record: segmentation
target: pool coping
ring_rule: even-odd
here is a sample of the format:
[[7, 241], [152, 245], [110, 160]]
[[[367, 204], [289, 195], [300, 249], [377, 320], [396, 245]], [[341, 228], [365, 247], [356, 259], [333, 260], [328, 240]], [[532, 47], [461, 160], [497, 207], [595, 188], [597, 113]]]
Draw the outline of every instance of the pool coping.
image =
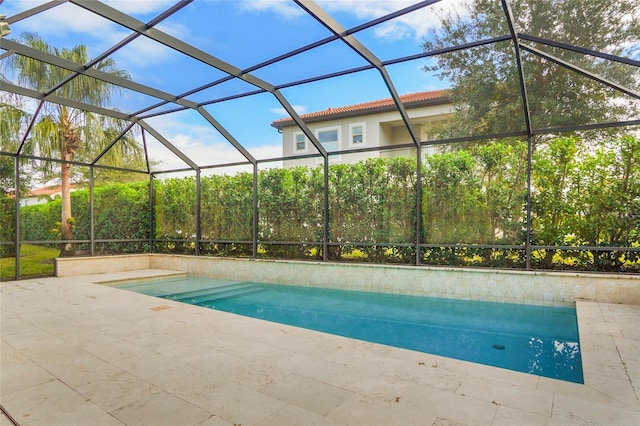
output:
[[67, 276], [139, 270], [158, 269], [184, 271], [196, 276], [245, 281], [260, 281], [278, 284], [309, 285], [309, 286], [451, 298], [559, 306], [573, 305], [576, 299], [607, 303], [640, 304], [640, 274], [613, 274], [549, 271], [530, 271], [484, 268], [463, 268], [386, 264], [369, 264], [342, 262], [327, 262], [269, 259], [223, 258], [219, 257], [153, 253], [149, 254], [132, 254], [115, 256], [73, 257], [55, 259], [56, 276]]
[[[101, 283], [172, 275], [180, 271], [140, 270], [98, 275], [39, 279], [0, 283], [2, 326], [2, 357], [1, 398], [3, 407], [23, 425], [51, 424], [51, 418], [90, 419], [106, 424], [131, 424], [180, 418], [182, 424], [398, 424], [627, 424], [635, 424], [640, 417], [640, 358], [640, 306], [576, 301], [585, 381], [582, 385], [320, 333], [243, 317], [115, 289]], [[176, 376], [176, 367], [163, 372], [156, 368], [163, 359], [179, 364], [188, 379]], [[201, 352], [201, 339], [216, 341], [206, 354]], [[123, 391], [128, 386], [141, 390], [138, 396]], [[64, 366], [59, 358], [69, 352], [66, 357]], [[158, 419], [158, 411], [167, 417]]]

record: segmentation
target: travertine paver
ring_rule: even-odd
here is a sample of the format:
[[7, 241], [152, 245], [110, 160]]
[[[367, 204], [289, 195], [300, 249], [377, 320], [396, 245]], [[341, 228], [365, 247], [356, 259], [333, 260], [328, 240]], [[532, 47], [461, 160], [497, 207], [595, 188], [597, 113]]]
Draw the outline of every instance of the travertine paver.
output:
[[41, 368], [36, 364], [17, 350], [7, 344], [3, 343], [0, 347], [0, 354], [1, 368], [0, 372], [1, 376], [2, 394], [6, 395], [14, 393], [24, 389], [39, 385], [57, 379], [52, 374]]
[[71, 426], [78, 425], [122, 425], [122, 423], [93, 402], [59, 380], [55, 380], [34, 386], [6, 395], [2, 395], [2, 405], [20, 425], [67, 425]]
[[130, 426], [161, 425], [171, 426], [172, 425], [195, 425], [210, 418], [211, 414], [169, 393], [163, 391], [150, 395], [146, 395], [134, 402], [117, 409], [112, 412], [113, 416], [125, 424]]
[[[640, 326], [640, 306], [628, 305], [602, 304], [577, 302], [585, 387], [596, 391], [604, 397], [597, 400], [589, 399], [595, 404], [583, 411], [588, 414], [596, 408], [602, 408], [599, 404], [637, 411], [640, 404], [640, 394], [638, 388], [640, 381], [636, 373], [640, 364], [640, 360], [637, 355], [640, 347], [640, 333], [635, 332]], [[575, 399], [575, 395], [564, 394], [567, 398], [558, 400], [557, 416], [573, 419], [582, 419], [589, 416], [581, 412], [582, 401]], [[612, 412], [609, 417], [599, 418], [601, 422], [616, 423], [632, 414], [621, 412]], [[640, 415], [635, 419], [640, 425]], [[608, 410], [600, 410], [600, 414]]]
[[286, 405], [272, 415], [257, 423], [256, 426], [281, 425], [294, 425], [317, 426], [344, 426], [344, 423], [339, 423], [327, 418], [327, 417], [315, 414], [292, 405]]
[[553, 404], [553, 393], [543, 391], [533, 388], [529, 388], [520, 384], [515, 384], [494, 379], [491, 377], [479, 377], [472, 375], [468, 375], [456, 392], [469, 397], [493, 403], [494, 404], [518, 409], [540, 415], [550, 417]]
[[41, 279], [0, 284], [0, 320], [2, 343], [0, 350], [0, 401], [21, 425], [194, 425], [206, 426], [249, 425], [435, 425], [511, 425], [640, 424], [640, 306], [577, 302], [585, 378], [585, 385], [566, 382], [354, 340], [172, 302], [90, 283], [112, 279], [125, 279], [173, 272], [149, 270], [95, 276]]
[[161, 389], [148, 382], [128, 373], [123, 371], [116, 375], [96, 380], [76, 388], [80, 394], [93, 401], [108, 412], [112, 411], [135, 402], [146, 397], [162, 391]]
[[262, 389], [262, 393], [317, 414], [323, 416], [327, 415], [355, 394], [354, 392], [338, 387], [326, 384], [320, 381], [293, 374], [269, 384]]
[[574, 395], [556, 395], [554, 398], [554, 418], [569, 421], [578, 424], [609, 425], [617, 425], [621, 424], [628, 425], [640, 424], [640, 413], [637, 409], [633, 410], [613, 407], [609, 405], [597, 403]]

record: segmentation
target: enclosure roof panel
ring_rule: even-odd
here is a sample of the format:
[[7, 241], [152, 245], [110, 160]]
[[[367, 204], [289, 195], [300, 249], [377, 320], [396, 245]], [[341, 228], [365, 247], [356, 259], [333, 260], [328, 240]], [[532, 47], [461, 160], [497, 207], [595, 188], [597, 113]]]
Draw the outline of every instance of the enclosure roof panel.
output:
[[[590, 88], [589, 97], [600, 90], [602, 108], [618, 111], [620, 102], [640, 108], [640, 70], [637, 8], [622, 8], [605, 26], [582, 12], [598, 13], [587, 1], [564, 13], [555, 13], [567, 5], [553, 3], [543, 11], [536, 9], [540, 0], [482, 2], [461, 2], [457, 0], [268, 0], [153, 0], [18, 0], [2, 2], [3, 30], [10, 26], [11, 33], [0, 36], [0, 107], [17, 112], [10, 137], [2, 139], [2, 154], [24, 154], [25, 142], [33, 137], [34, 127], [55, 105], [122, 122], [114, 134], [135, 139], [137, 146], [143, 146], [146, 135], [175, 157], [176, 164], [196, 169], [223, 165], [238, 158], [253, 164], [282, 155], [283, 142], [276, 130], [289, 125], [297, 125], [322, 156], [329, 157], [306, 123], [379, 111], [396, 110], [415, 146], [420, 143], [405, 109], [417, 106], [450, 103], [458, 112], [486, 97], [490, 115], [499, 108], [514, 117], [531, 110], [533, 127], [506, 128], [497, 135], [508, 131], [533, 133], [577, 129], [581, 126], [617, 126], [605, 120], [562, 123], [550, 128], [539, 115], [557, 116], [567, 102], [559, 91], [526, 74], [532, 70], [558, 68], [554, 83], [560, 86], [565, 76], [577, 81], [576, 74]], [[481, 70], [477, 85], [458, 87], [461, 76], [473, 76]], [[80, 88], [102, 86], [102, 95], [88, 96]], [[639, 124], [640, 120], [630, 114], [621, 120], [627, 125]], [[90, 152], [84, 157], [92, 165], [107, 153], [99, 151], [92, 161]], [[446, 18], [459, 18], [460, 28], [447, 27]], [[157, 167], [174, 167], [163, 157], [163, 162], [149, 160]], [[531, 21], [534, 8], [544, 25]], [[26, 66], [37, 72], [21, 74], [20, 67]], [[116, 141], [103, 141], [107, 147], [118, 148]], [[570, 99], [577, 99], [585, 91], [575, 90]]]

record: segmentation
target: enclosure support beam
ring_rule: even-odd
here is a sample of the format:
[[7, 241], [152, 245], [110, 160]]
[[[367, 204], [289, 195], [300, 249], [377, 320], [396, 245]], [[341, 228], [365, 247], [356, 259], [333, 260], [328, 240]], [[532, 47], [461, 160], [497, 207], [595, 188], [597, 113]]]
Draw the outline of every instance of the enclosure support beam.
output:
[[149, 249], [151, 253], [155, 253], [155, 207], [155, 193], [154, 182], [155, 176], [152, 172], [149, 175], [149, 183], [148, 187], [149, 195], [149, 245], [150, 245]]
[[282, 94], [279, 90], [274, 90], [272, 93], [306, 136], [311, 142], [319, 153], [326, 159], [328, 155], [326, 150], [319, 141], [314, 134], [300, 117], [288, 101]]
[[66, 2], [68, 0], [53, 0], [46, 3], [40, 5], [21, 13], [14, 15], [10, 17], [5, 20], [10, 24], [15, 23], [52, 8]]
[[381, 60], [361, 43], [352, 35], [348, 34], [344, 28], [312, 0], [294, 0], [299, 6], [353, 50], [365, 60], [378, 70], [393, 99], [397, 109], [415, 145], [419, 146], [419, 139], [416, 135], [407, 112], [394, 85]]
[[283, 96], [279, 90], [274, 90], [272, 93], [293, 119], [305, 135], [311, 142], [319, 153], [323, 156], [324, 172], [324, 199], [323, 242], [323, 260], [328, 261], [328, 246], [330, 234], [329, 225], [330, 227], [329, 216], [329, 154], [306, 124], [300, 117], [290, 104], [287, 99]]
[[20, 218], [19, 214], [20, 204], [20, 164], [19, 157], [15, 155], [14, 160], [15, 193], [14, 212], [15, 216], [14, 218], [15, 234], [15, 238], [14, 242], [15, 246], [15, 271], [14, 276], [16, 280], [19, 278], [20, 264]]
[[534, 48], [525, 44], [521, 44], [523, 49], [552, 62], [560, 66], [582, 75], [599, 83], [630, 96], [636, 99], [640, 99], [640, 93], [631, 89], [627, 88], [598, 75], [574, 65], [568, 62], [549, 54]]
[[118, 136], [114, 138], [108, 146], [93, 160], [91, 164], [92, 166], [96, 164], [117, 142], [119, 142], [134, 125], [135, 124], [134, 122], [130, 122], [118, 135]]
[[329, 194], [329, 159], [327, 155], [324, 159], [323, 167], [324, 169], [324, 194], [323, 227], [323, 261], [329, 261], [328, 251], [330, 235], [330, 223]]
[[502, 4], [506, 17], [513, 43], [519, 80], [519, 84], [522, 100], [527, 135], [530, 137], [532, 134], [532, 129], [529, 104], [526, 86], [526, 81], [522, 65], [522, 61], [520, 43], [515, 30], [514, 25], [515, 20], [509, 2], [506, 0], [502, 0]]
[[[82, 110], [99, 114], [110, 117], [128, 121], [132, 120], [132, 117], [118, 111], [100, 107], [82, 102], [58, 96], [51, 95], [46, 99], [50, 102]], [[44, 94], [35, 90], [18, 86], [8, 82], [2, 82], [2, 90], [12, 93], [29, 97], [38, 100], [43, 100]]]
[[525, 78], [522, 62], [520, 43], [514, 25], [515, 19], [510, 5], [507, 0], [502, 0], [502, 5], [506, 18], [510, 33], [512, 38], [515, 56], [518, 76], [527, 135], [528, 156], [527, 161], [528, 166], [527, 181], [526, 220], [526, 239], [525, 243], [526, 261], [526, 270], [531, 270], [531, 255], [532, 233], [531, 223], [532, 191], [531, 167], [533, 150], [533, 138], [531, 118]]
[[148, 148], [146, 138], [146, 134], [144, 128], [140, 126], [145, 157], [145, 161], [146, 169], [147, 173], [151, 173], [151, 169], [148, 152]]
[[196, 200], [195, 223], [196, 227], [195, 234], [195, 255], [198, 256], [200, 255], [200, 246], [202, 237], [201, 214], [201, 170], [197, 168], [196, 173], [196, 189], [195, 187], [196, 195]]
[[72, 3], [129, 29], [132, 31], [142, 34], [151, 39], [181, 53], [230, 75], [262, 89], [273, 92], [274, 88], [268, 83], [250, 74], [244, 72], [240, 69], [205, 52], [183, 41], [155, 28], [147, 28], [146, 24], [122, 12], [103, 3], [83, 0], [68, 0]]
[[[252, 258], [257, 258], [258, 219], [258, 204], [257, 197], [258, 193], [257, 186], [257, 161], [249, 151], [223, 126], [203, 107], [199, 105], [196, 109], [200, 114], [206, 120], [239, 152], [253, 165], [253, 178], [252, 203], [253, 207], [252, 224]], [[200, 191], [198, 190], [197, 196], [200, 197]], [[200, 213], [198, 213], [198, 220], [200, 220]]]
[[[243, 74], [251, 73], [255, 71], [319, 47], [334, 41], [339, 38], [334, 34], [291, 51], [242, 70]], [[442, 0], [425, 0], [388, 14], [352, 28], [345, 31], [347, 35], [353, 34], [383, 23], [393, 19], [437, 3]], [[178, 95], [175, 99], [181, 99], [194, 94], [224, 83], [232, 79], [234, 77], [229, 75], [214, 81], [203, 85]], [[266, 90], [261, 89], [255, 91], [243, 93], [200, 103], [199, 106], [205, 106], [210, 104], [265, 92]], [[166, 105], [169, 101], [165, 100], [147, 107], [133, 114], [137, 116], [147, 111]], [[357, 69], [353, 69], [346, 72], [347, 74], [373, 68], [372, 66], [367, 66]], [[328, 77], [326, 76], [319, 76], [308, 80], [311, 81], [318, 81]], [[276, 89], [287, 87], [287, 85], [277, 86]], [[148, 115], [140, 118], [147, 118], [152, 115]], [[345, 73], [336, 73], [336, 76], [341, 74]], [[182, 110], [182, 108], [174, 110]]]
[[[436, 50], [383, 61], [381, 63], [384, 67], [396, 64], [462, 50], [496, 43], [511, 40], [511, 36], [505, 35]], [[283, 83], [275, 86], [275, 90], [279, 90], [305, 84], [365, 71], [375, 69], [373, 64], [366, 65], [303, 79], [291, 82]], [[174, 112], [184, 111], [187, 107], [183, 106], [144, 115], [141, 114], [168, 104], [171, 101], [165, 100], [155, 104], [144, 108], [131, 114], [134, 116], [144, 119]], [[199, 103], [198, 106], [204, 106], [254, 95], [267, 92], [262, 89], [255, 90], [218, 98]], [[234, 77], [228, 76], [216, 81], [176, 96], [177, 99], [181, 99], [192, 94], [197, 93], [208, 88], [221, 84], [232, 79]], [[264, 63], [247, 69], [247, 72], [262, 68]], [[292, 54], [286, 54], [278, 58], [283, 59], [294, 55]], [[331, 41], [338, 39], [335, 35], [327, 38]], [[314, 43], [315, 47], [326, 43]], [[299, 53], [309, 49], [300, 49]], [[346, 32], [350, 34], [354, 31], [348, 30]], [[267, 63], [273, 63], [275, 60], [272, 60]]]
[[527, 166], [526, 199], [526, 212], [525, 216], [526, 224], [525, 258], [525, 266], [526, 270], [531, 270], [531, 262], [533, 238], [532, 231], [532, 169], [533, 147], [533, 140], [532, 136], [527, 136]]
[[579, 53], [586, 55], [597, 57], [611, 61], [633, 66], [640, 67], [640, 61], [625, 57], [605, 53], [582, 47], [580, 47], [569, 44], [547, 39], [540, 37], [522, 33], [518, 33], [518, 37], [523, 40], [544, 44], [548, 46], [554, 47]]
[[197, 170], [200, 168], [193, 161], [172, 144], [158, 132], [152, 127], [147, 123], [141, 120], [137, 123], [153, 136], [168, 149], [181, 160], [185, 163], [193, 170]]
[[257, 162], [253, 164], [252, 196], [253, 215], [252, 216], [252, 258], [255, 259], [257, 258], [258, 246], [258, 221], [259, 217], [258, 206], [258, 166]]
[[256, 160], [249, 152], [229, 131], [220, 123], [204, 108], [204, 107], [200, 106], [195, 109], [207, 121], [238, 151], [250, 162], [253, 164], [256, 164]]
[[41, 100], [38, 104], [28, 125], [24, 135], [17, 150], [17, 154], [20, 155], [29, 136], [32, 129], [36, 122], [39, 115], [40, 111], [44, 104], [44, 100]]
[[94, 169], [93, 165], [89, 167], [89, 198], [90, 220], [90, 255], [94, 257], [95, 251], [95, 232], [94, 199]]
[[[21, 55], [71, 71], [72, 75], [62, 82], [45, 92], [38, 92], [41, 96], [36, 98], [48, 100], [54, 98], [54, 92], [72, 79], [80, 75], [84, 75], [153, 97], [169, 102], [174, 102], [187, 108], [195, 108], [196, 104], [185, 99], [178, 99], [175, 95], [101, 71], [94, 68], [88, 68], [84, 65], [78, 64], [71, 61], [21, 44], [14, 41], [2, 38], [0, 42], [0, 47], [6, 50], [17, 53]], [[108, 111], [114, 112], [117, 110], [109, 109]]]
[[[295, 0], [296, 3], [310, 15], [351, 48], [365, 60], [378, 70], [393, 99], [397, 109], [420, 156], [420, 142], [412, 126], [407, 112], [394, 86], [392, 81], [380, 59], [363, 45], [352, 35], [348, 34], [344, 28], [312, 0]], [[329, 172], [329, 159], [325, 155], [324, 162], [325, 193], [323, 253], [323, 260], [328, 261], [328, 242], [330, 237], [329, 228]], [[419, 203], [421, 202], [419, 193], [416, 193]], [[418, 164], [422, 160], [418, 158]]]
[[419, 143], [416, 149], [416, 206], [415, 210], [416, 214], [416, 224], [415, 228], [416, 234], [415, 244], [416, 252], [416, 256], [415, 261], [417, 266], [421, 265], [422, 261], [420, 244], [421, 246], [422, 220], [422, 148]]

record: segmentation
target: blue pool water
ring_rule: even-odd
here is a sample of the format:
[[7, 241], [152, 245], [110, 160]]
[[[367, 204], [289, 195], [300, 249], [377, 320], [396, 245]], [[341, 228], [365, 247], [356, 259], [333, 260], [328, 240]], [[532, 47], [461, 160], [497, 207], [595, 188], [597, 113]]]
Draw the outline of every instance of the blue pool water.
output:
[[583, 383], [582, 367], [575, 309], [515, 304], [424, 297], [282, 285], [224, 281], [189, 277], [189, 278], [122, 284], [119, 288], [232, 313], [378, 343], [579, 383]]

